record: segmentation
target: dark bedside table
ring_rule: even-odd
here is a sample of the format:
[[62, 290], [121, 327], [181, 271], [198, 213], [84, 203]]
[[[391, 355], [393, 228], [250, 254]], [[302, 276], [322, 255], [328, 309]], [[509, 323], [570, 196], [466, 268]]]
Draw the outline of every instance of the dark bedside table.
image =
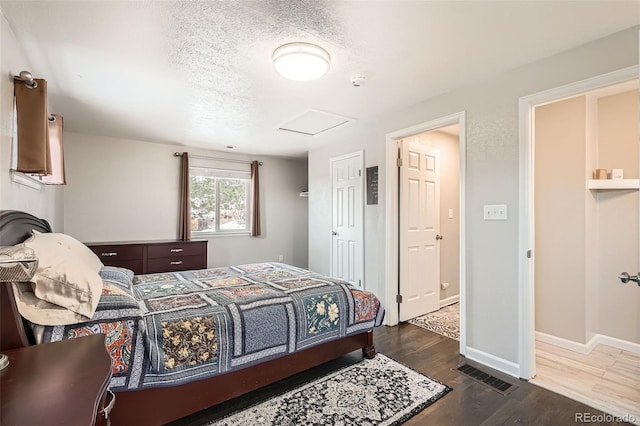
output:
[[111, 359], [105, 348], [105, 334], [100, 334], [4, 351], [9, 359], [9, 365], [0, 372], [0, 424], [8, 426], [19, 425], [92, 425], [96, 422], [99, 410], [105, 402], [107, 390], [111, 376]]

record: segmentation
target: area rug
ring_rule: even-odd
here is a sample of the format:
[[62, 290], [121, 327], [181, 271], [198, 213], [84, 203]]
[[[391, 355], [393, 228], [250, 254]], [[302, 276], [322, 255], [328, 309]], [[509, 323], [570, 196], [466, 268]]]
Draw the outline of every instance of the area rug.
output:
[[400, 424], [432, 404], [452, 389], [381, 354], [377, 354], [373, 360], [366, 359], [361, 362], [341, 369], [280, 395], [209, 424], [210, 425], [292, 425], [396, 425]]
[[459, 326], [460, 322], [459, 313], [459, 302], [442, 308], [437, 311], [409, 320], [409, 323], [456, 340], [459, 340]]

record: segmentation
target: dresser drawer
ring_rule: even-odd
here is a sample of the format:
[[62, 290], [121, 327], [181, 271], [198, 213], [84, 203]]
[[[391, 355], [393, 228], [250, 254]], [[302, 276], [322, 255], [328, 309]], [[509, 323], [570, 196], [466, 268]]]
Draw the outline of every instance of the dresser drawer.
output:
[[91, 246], [89, 247], [101, 260], [104, 263], [109, 260], [142, 260], [144, 247], [136, 245], [101, 245], [99, 246]]
[[176, 242], [176, 243], [149, 245], [147, 249], [147, 255], [149, 260], [158, 258], [177, 257], [181, 257], [194, 255], [198, 255], [202, 256], [204, 252], [205, 243], [198, 242], [196, 243], [192, 243]]
[[136, 274], [140, 274], [144, 273], [144, 247], [137, 245], [98, 245], [89, 247], [97, 256], [105, 266], [113, 266], [125, 268], [132, 270]]
[[186, 256], [154, 259], [148, 258], [147, 263], [147, 269], [146, 273], [168, 272], [173, 271], [178, 271], [195, 269], [199, 269], [203, 268], [201, 255], [197, 255], [193, 256]]

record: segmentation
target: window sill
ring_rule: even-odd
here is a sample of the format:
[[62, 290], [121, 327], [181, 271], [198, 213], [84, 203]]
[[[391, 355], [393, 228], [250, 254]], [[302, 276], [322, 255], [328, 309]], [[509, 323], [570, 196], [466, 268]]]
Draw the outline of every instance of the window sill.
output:
[[227, 232], [196, 232], [192, 231], [192, 238], [207, 239], [211, 238], [230, 237], [234, 237], [251, 236], [251, 233], [249, 231]]
[[12, 182], [40, 191], [43, 185], [40, 181], [24, 173], [13, 170], [11, 170], [11, 178]]

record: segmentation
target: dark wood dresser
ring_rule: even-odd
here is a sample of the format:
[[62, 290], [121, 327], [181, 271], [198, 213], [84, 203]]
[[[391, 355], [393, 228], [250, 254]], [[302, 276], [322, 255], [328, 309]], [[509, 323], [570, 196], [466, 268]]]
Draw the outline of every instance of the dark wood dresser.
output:
[[173, 241], [126, 242], [102, 243], [88, 243], [87, 245], [100, 259], [105, 265], [122, 267], [130, 269], [136, 274], [141, 274], [199, 269], [207, 268], [207, 241], [200, 240], [194, 241]]

